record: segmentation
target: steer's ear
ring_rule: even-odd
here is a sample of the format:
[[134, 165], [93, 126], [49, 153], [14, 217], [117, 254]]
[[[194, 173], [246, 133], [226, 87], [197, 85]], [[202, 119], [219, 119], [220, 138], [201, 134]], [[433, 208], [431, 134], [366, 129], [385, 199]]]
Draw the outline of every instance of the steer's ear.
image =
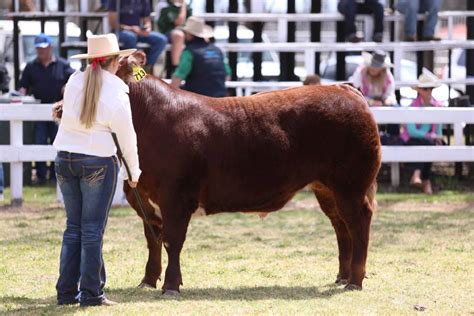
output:
[[119, 68], [116, 74], [121, 79], [126, 83], [133, 82], [134, 79], [133, 74], [133, 66], [135, 65], [140, 66], [144, 66], [146, 63], [146, 54], [142, 51], [137, 51], [128, 57], [124, 57], [119, 60]]
[[146, 63], [146, 55], [143, 51], [139, 50], [129, 56], [129, 63], [134, 63], [139, 66], [144, 66]]

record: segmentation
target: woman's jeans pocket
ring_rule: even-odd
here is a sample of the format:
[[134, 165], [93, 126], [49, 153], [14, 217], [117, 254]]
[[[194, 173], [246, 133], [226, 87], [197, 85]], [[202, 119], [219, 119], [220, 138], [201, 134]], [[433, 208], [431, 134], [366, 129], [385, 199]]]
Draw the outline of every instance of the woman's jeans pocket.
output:
[[84, 165], [82, 167], [82, 178], [83, 180], [90, 188], [99, 187], [103, 182], [107, 173], [107, 170], [108, 166], [106, 165], [96, 165], [92, 166]]

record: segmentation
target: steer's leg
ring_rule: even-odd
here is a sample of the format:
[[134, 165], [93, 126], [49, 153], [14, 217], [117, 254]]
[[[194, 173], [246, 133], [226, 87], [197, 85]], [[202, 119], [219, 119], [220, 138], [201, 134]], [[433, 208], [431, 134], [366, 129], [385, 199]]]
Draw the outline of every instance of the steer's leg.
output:
[[[160, 217], [156, 215], [154, 207], [149, 202], [150, 195], [141, 189], [139, 184], [138, 191], [142, 200], [144, 209], [141, 210], [137, 201], [134, 193], [128, 185], [129, 184], [124, 184], [124, 189], [128, 202], [142, 219], [144, 224], [144, 230], [149, 252], [148, 260], [146, 266], [145, 275], [138, 287], [142, 288], [147, 287], [151, 287], [156, 288], [157, 281], [160, 277], [162, 269], [161, 260], [161, 250], [162, 248], [161, 241], [157, 241], [151, 232], [149, 225], [154, 230], [155, 236], [159, 238], [161, 231], [162, 221]], [[145, 212], [148, 222], [148, 226], [145, 221], [143, 212]]]
[[[146, 266], [145, 275], [142, 281], [139, 286], [141, 288], [149, 287], [156, 288], [157, 281], [160, 277], [162, 271], [161, 256], [162, 248], [162, 244], [161, 240], [156, 240], [155, 236], [159, 238], [162, 230], [153, 225], [147, 225], [144, 221], [144, 230], [147, 241], [148, 250], [149, 250], [148, 260]], [[153, 229], [155, 234], [152, 234], [151, 229]]]
[[192, 213], [197, 207], [197, 201], [186, 196], [185, 193], [176, 190], [169, 194], [165, 194], [164, 198], [162, 211], [163, 215], [163, 243], [168, 255], [168, 265], [165, 274], [165, 278], [163, 286], [163, 293], [173, 294], [179, 292], [179, 286], [182, 285], [182, 278], [180, 268], [180, 255], [186, 236], [187, 229]]
[[336, 233], [339, 252], [339, 271], [337, 275], [336, 282], [338, 284], [346, 284], [349, 280], [351, 269], [352, 247], [352, 243], [350, 235], [344, 222], [340, 216], [338, 211], [333, 193], [325, 186], [319, 183], [313, 185], [312, 188], [323, 212], [328, 216]]
[[346, 224], [348, 230], [352, 240], [352, 251], [351, 272], [348, 284], [345, 288], [349, 289], [361, 289], [363, 280], [365, 276], [365, 269], [368, 249], [370, 230], [370, 226], [372, 215], [372, 209], [365, 197], [366, 196], [353, 196], [355, 195], [345, 194], [337, 194], [336, 201], [340, 215]]

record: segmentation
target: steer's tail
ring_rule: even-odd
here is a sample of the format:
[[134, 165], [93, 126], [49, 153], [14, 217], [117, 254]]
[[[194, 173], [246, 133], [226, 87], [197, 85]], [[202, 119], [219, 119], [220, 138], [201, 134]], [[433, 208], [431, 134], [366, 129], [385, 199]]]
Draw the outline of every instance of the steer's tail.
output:
[[370, 186], [366, 194], [366, 198], [369, 205], [373, 213], [374, 212], [375, 212], [377, 208], [377, 202], [375, 198], [376, 193], [377, 189], [377, 183], [375, 179], [372, 184]]

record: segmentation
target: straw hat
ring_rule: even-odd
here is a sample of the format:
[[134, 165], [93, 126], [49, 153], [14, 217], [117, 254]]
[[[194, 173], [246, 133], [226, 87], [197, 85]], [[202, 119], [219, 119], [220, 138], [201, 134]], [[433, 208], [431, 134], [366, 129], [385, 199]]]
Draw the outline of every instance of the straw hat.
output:
[[421, 74], [418, 79], [418, 83], [415, 88], [436, 88], [440, 86], [438, 82], [438, 77], [426, 68], [423, 68]]
[[364, 60], [364, 64], [369, 67], [379, 68], [383, 68], [392, 67], [394, 66], [390, 63], [389, 58], [385, 52], [381, 50], [378, 50], [371, 54], [367, 52], [362, 52], [362, 56]]
[[204, 20], [197, 17], [192, 16], [187, 19], [187, 20], [185, 24], [181, 29], [184, 31], [189, 33], [197, 37], [202, 38], [210, 38], [214, 36], [212, 27], [209, 26], [205, 24]]
[[87, 39], [87, 54], [80, 54], [69, 57], [72, 59], [89, 59], [101, 57], [105, 57], [117, 55], [124, 56], [129, 56], [137, 50], [135, 49], [130, 49], [120, 50], [119, 47], [116, 35], [111, 33], [107, 34], [101, 35], [90, 35]]

